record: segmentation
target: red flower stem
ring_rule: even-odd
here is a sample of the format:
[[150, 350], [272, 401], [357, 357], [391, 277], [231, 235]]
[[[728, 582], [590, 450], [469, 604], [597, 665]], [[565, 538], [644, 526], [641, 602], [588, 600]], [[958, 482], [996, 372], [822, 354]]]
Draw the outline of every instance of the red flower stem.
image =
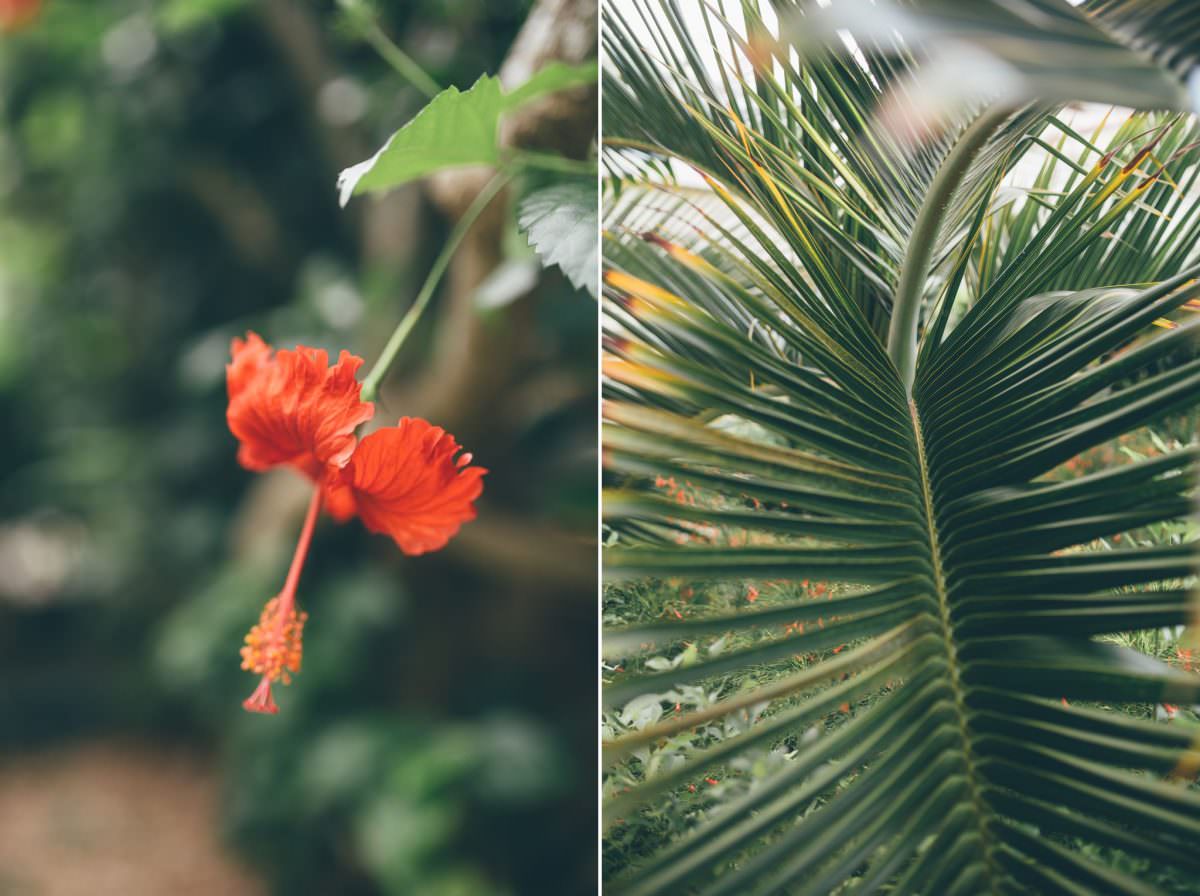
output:
[[397, 326], [371, 370], [364, 379], [360, 395], [362, 402], [375, 401], [380, 383], [390, 367], [403, 343], [422, 315], [432, 296], [454, 253], [478, 217], [513, 176], [513, 172], [501, 168], [478, 194], [457, 222], [432, 267], [415, 300]]
[[282, 631], [294, 608], [295, 595], [304, 563], [312, 538], [321, 507], [322, 499], [322, 491], [319, 485], [314, 490], [284, 586], [280, 594], [281, 599], [277, 619], [277, 630]]

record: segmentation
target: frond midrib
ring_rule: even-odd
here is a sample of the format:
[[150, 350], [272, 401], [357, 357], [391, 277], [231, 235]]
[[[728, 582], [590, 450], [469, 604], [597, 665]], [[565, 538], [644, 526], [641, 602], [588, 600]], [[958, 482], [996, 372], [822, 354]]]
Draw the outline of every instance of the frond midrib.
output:
[[992, 892], [1000, 892], [997, 883], [1005, 878], [995, 861], [993, 837], [986, 820], [991, 813], [983, 793], [981, 778], [976, 768], [964, 685], [962, 679], [945, 575], [943, 567], [936, 510], [930, 472], [927, 461], [920, 416], [915, 400], [910, 398], [908, 404], [912, 424], [920, 490], [927, 535], [933, 586], [937, 601], [938, 621], [937, 633], [941, 636], [948, 673], [947, 680], [953, 701], [954, 721], [961, 745], [966, 783]]

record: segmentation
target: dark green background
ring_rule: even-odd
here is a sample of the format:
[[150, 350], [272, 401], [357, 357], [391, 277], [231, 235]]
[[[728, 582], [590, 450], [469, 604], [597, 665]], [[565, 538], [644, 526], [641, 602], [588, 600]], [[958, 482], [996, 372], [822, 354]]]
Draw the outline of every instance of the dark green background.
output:
[[[309, 615], [303, 674], [279, 695], [279, 717], [251, 717], [239, 709], [255, 680], [238, 669], [240, 639], [282, 582], [299, 523], [293, 491], [239, 469], [225, 421], [223, 369], [230, 337], [253, 327], [275, 344], [349, 348], [371, 360], [420, 283], [449, 226], [417, 189], [413, 237], [393, 256], [364, 250], [364, 198], [339, 211], [334, 188], [339, 144], [374, 149], [425, 101], [352, 32], [333, 3], [149, 2], [48, 2], [30, 28], [0, 38], [0, 704], [0, 762], [5, 768], [67, 745], [120, 736], [159, 749], [192, 748], [220, 770], [223, 842], [256, 866], [280, 893], [588, 893], [595, 880], [594, 570], [581, 570], [578, 584], [539, 587], [536, 567], [517, 579], [494, 576], [481, 558], [456, 549], [413, 561], [357, 524], [320, 526], [299, 591]], [[503, 421], [476, 420], [458, 435], [490, 470], [480, 512], [590, 540], [594, 535], [595, 303], [550, 271], [519, 318], [527, 351], [516, 366], [510, 412]], [[424, 0], [380, 6], [381, 24], [444, 85], [468, 86], [481, 72], [496, 71], [529, 8], [526, 2]], [[276, 13], [282, 5], [311, 27], [328, 70], [362, 88], [363, 115], [343, 127], [315, 115], [313, 89], [282, 46]], [[423, 326], [406, 349], [402, 377], [436, 352], [436, 326]], [[489, 328], [519, 325], [503, 310], [489, 313]], [[537, 377], [566, 386], [549, 402]]]

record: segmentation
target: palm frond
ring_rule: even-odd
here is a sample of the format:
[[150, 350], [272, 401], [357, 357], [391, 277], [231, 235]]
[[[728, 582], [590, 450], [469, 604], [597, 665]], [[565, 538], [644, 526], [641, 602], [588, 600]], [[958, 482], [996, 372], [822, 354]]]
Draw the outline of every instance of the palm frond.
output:
[[[1195, 874], [1200, 792], [1171, 780], [1200, 772], [1200, 746], [1187, 731], [1101, 707], [1200, 704], [1200, 679], [1114, 641], [1121, 632], [1197, 624], [1196, 545], [1181, 529], [1193, 506], [1200, 451], [1194, 442], [1066, 480], [1061, 465], [1200, 403], [1200, 265], [1196, 257], [1196, 126], [1191, 119], [1139, 114], [1107, 136], [1084, 137], [1045, 105], [997, 114], [980, 136], [964, 120], [943, 122], [942, 138], [917, 150], [890, 137], [868, 110], [916, 67], [914, 55], [796, 57], [751, 2], [736, 23], [721, 6], [690, 18], [669, 1], [637, 3], [639, 22], [609, 11], [606, 101], [615, 110], [614, 151], [688, 164], [706, 176], [709, 192], [666, 180], [629, 178], [606, 218], [605, 332], [606, 579], [750, 594], [607, 628], [609, 827], [616, 833], [634, 817], [689, 812], [691, 828], [610, 876], [613, 892], [647, 893], [868, 892], [1151, 892], [1143, 880], [1097, 858], [1107, 850]], [[884, 342], [916, 238], [927, 240], [913, 283], [921, 339], [909, 381]], [[701, 60], [686, 48], [710, 32], [732, 43], [732, 60]], [[1027, 152], [1045, 156], [1028, 183], [1008, 176]], [[712, 777], [745, 784], [689, 795], [687, 788]], [[1178, 534], [1149, 544], [1139, 533], [1173, 523]], [[946, 183], [946, 202], [928, 199]]]
[[[685, 38], [690, 20], [677, 6], [666, 4], [655, 14], [652, 3], [636, 0], [628, 17], [616, 7], [606, 7], [604, 37], [609, 65], [604, 72], [606, 157], [610, 166], [629, 166], [646, 157], [667, 157], [698, 172], [716, 191], [741, 200], [729, 205], [740, 217], [760, 214], [769, 233], [778, 237], [776, 254], [791, 253], [792, 260], [784, 269], [805, 271], [805, 282], [791, 287], [819, 291], [829, 301], [855, 305], [879, 333], [887, 326], [892, 298], [887, 285], [895, 281], [930, 181], [952, 146], [962, 122], [949, 122], [932, 138], [917, 143], [884, 128], [872, 113], [895, 82], [913, 73], [918, 63], [902, 43], [893, 52], [847, 55], [830, 44], [817, 65], [798, 58], [790, 45], [775, 38], [753, 4], [739, 8], [745, 26], [738, 30], [721, 11], [701, 3], [695, 11], [714, 44], [730, 44], [732, 56], [700, 57]], [[1017, 157], [1016, 148], [1043, 124], [1046, 108], [1039, 106], [1004, 116], [1008, 120], [990, 134], [965, 176], [964, 189], [943, 221], [935, 257], [941, 260], [968, 231], [967, 218]]]

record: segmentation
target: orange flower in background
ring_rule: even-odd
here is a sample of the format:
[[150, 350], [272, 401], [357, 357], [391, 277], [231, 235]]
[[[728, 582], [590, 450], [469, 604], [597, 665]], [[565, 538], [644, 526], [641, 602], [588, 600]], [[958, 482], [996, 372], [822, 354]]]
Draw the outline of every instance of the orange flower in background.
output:
[[0, 32], [16, 31], [31, 23], [37, 16], [40, 10], [40, 0], [0, 0]]
[[303, 628], [308, 615], [296, 609], [296, 589], [322, 506], [340, 523], [358, 515], [370, 531], [389, 535], [405, 554], [416, 555], [442, 548], [475, 513], [473, 501], [480, 496], [485, 469], [470, 466], [471, 458], [446, 431], [417, 418], [402, 418], [397, 426], [382, 428], [359, 441], [354, 431], [373, 416], [374, 405], [360, 400], [361, 386], [354, 376], [364, 361], [344, 351], [331, 367], [326, 352], [303, 346], [276, 352], [256, 334], [248, 332], [246, 340], [234, 339], [227, 368], [228, 426], [239, 442], [238, 461], [249, 470], [262, 471], [279, 466], [291, 466], [314, 482], [315, 488], [283, 590], [267, 603], [241, 649], [242, 668], [261, 676], [259, 686], [242, 705], [251, 712], [277, 713], [271, 687], [277, 681], [288, 684], [301, 667]]

